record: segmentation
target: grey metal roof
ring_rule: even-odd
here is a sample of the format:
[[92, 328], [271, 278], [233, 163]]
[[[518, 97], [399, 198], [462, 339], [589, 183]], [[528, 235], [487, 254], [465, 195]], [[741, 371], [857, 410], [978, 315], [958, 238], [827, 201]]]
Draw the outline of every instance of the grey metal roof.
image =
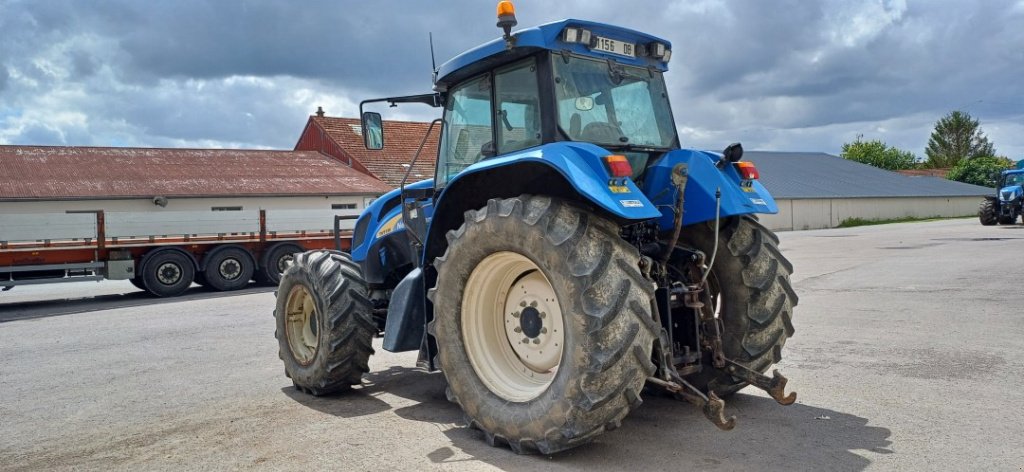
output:
[[994, 189], [934, 177], [920, 176], [907, 176], [823, 153], [747, 151], [742, 159], [754, 162], [760, 173], [760, 182], [778, 199], [901, 197], [930, 197], [981, 196], [994, 194]]

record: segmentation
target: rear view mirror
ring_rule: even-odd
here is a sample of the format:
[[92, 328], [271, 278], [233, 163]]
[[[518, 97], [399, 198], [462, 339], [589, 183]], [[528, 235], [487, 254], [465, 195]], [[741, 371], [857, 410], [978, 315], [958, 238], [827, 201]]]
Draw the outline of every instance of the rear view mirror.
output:
[[575, 102], [575, 108], [580, 111], [591, 111], [594, 107], [594, 99], [588, 96], [578, 97]]
[[381, 115], [375, 112], [364, 112], [361, 118], [362, 133], [365, 147], [371, 150], [381, 150], [383, 147], [383, 127]]

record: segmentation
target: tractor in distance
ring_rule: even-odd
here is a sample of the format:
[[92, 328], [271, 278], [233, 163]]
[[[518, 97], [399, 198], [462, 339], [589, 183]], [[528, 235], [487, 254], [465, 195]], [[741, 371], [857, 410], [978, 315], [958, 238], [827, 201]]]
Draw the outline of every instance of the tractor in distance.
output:
[[979, 212], [979, 218], [982, 225], [989, 226], [999, 224], [1007, 225], [1015, 223], [1018, 217], [1024, 214], [1024, 159], [1017, 162], [1016, 169], [1002, 171], [997, 178], [996, 196], [986, 196], [980, 205]]
[[693, 403], [720, 429], [733, 429], [735, 418], [724, 414], [724, 398], [750, 385], [764, 390], [782, 405], [796, 401], [779, 372], [764, 373], [779, 361], [784, 343], [793, 334], [792, 315], [798, 300], [789, 280], [793, 268], [779, 250], [779, 239], [754, 216], [778, 211], [752, 163], [742, 161], [742, 147], [735, 143], [720, 153], [681, 149], [663, 76], [672, 55], [670, 42], [644, 33], [600, 23], [570, 19], [512, 32], [516, 22], [511, 2], [497, 4], [502, 37], [465, 52], [434, 69], [434, 93], [363, 101], [360, 111], [366, 147], [380, 150], [384, 136], [380, 114], [363, 110], [364, 105], [419, 103], [439, 108], [440, 139], [434, 179], [404, 185], [374, 201], [356, 221], [351, 252], [313, 251], [297, 255], [279, 283], [276, 308], [276, 335], [287, 374], [299, 390], [312, 395], [332, 394], [359, 384], [368, 367], [373, 337], [382, 333], [382, 348], [391, 352], [419, 351], [418, 366], [444, 372], [448, 399], [462, 407], [469, 425], [480, 430], [491, 445], [504, 445], [519, 453], [552, 453], [580, 445], [618, 426], [644, 395], [662, 392]]

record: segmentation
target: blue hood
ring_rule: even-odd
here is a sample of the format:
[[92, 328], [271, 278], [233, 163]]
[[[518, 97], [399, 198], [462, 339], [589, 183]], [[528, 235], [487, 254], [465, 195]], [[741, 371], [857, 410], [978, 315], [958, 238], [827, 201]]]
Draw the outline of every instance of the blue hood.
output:
[[1001, 201], [1011, 201], [1015, 199], [1020, 198], [1024, 192], [1024, 188], [1019, 185], [1010, 185], [1012, 186], [1003, 187], [999, 192], [999, 197]]

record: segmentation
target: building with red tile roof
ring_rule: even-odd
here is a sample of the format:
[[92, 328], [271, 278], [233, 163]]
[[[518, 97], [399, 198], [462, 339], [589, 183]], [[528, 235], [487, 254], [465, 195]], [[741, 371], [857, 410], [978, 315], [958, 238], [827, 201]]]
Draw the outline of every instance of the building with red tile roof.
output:
[[[353, 118], [326, 117], [320, 109], [316, 114], [310, 117], [295, 147], [295, 151], [318, 151], [331, 156], [350, 167], [375, 177], [393, 187], [399, 186], [429, 128], [431, 123], [385, 120], [383, 150], [369, 150], [364, 146], [360, 120]], [[409, 183], [433, 177], [440, 133], [440, 126], [435, 125], [409, 175]]]

